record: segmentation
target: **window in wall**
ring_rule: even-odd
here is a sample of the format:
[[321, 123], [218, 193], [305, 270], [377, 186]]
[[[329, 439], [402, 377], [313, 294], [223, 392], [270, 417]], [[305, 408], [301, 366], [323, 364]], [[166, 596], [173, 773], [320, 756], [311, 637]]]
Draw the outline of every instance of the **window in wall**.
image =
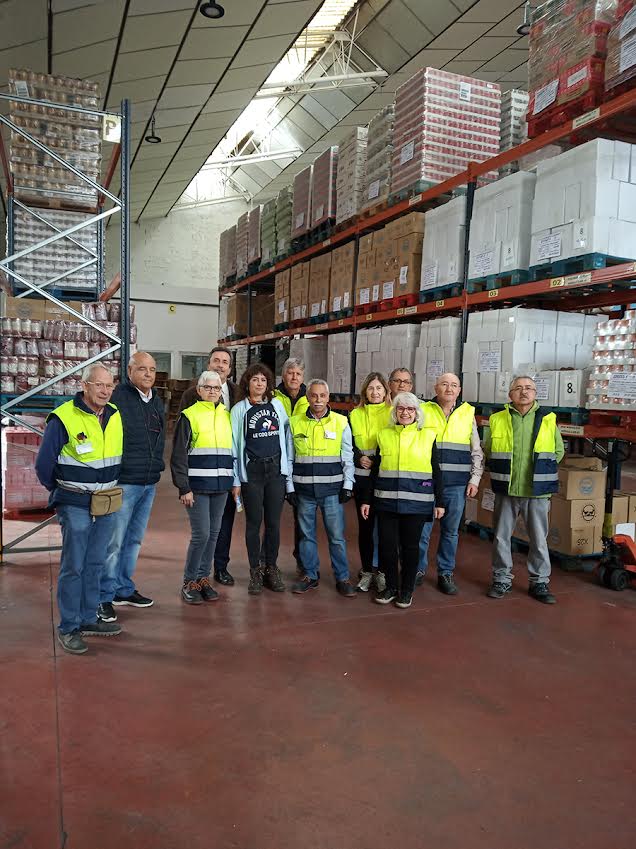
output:
[[198, 378], [201, 373], [206, 369], [209, 359], [209, 354], [181, 354], [181, 379], [191, 379]]
[[166, 372], [170, 378], [171, 374], [171, 353], [163, 351], [147, 351], [155, 360], [156, 364], [156, 368], [158, 372]]

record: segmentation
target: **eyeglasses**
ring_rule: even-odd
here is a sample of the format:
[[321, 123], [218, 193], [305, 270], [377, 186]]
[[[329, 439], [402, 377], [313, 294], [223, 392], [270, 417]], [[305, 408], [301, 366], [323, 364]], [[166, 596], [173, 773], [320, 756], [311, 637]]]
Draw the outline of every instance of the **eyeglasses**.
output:
[[414, 407], [408, 406], [410, 407], [402, 406], [398, 405], [396, 408], [397, 413], [401, 414], [404, 413], [416, 413], [416, 408]]
[[210, 392], [220, 392], [222, 391], [220, 386], [214, 385], [200, 385], [198, 388], [205, 391]]
[[389, 381], [400, 385], [412, 385], [412, 380], [409, 378], [405, 379], [401, 379], [393, 378]]
[[106, 390], [110, 391], [114, 391], [114, 384], [106, 384], [102, 382], [85, 381], [86, 384], [95, 386], [98, 391]]
[[510, 392], [531, 392], [533, 393], [537, 391], [535, 386], [516, 386], [511, 389]]

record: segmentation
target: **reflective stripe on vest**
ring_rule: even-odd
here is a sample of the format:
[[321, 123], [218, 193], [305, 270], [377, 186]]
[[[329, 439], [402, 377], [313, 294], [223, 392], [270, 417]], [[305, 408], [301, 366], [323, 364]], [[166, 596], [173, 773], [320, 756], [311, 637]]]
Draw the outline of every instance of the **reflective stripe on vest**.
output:
[[437, 436], [437, 446], [439, 463], [442, 474], [442, 481], [444, 485], [453, 486], [464, 486], [468, 484], [472, 467], [471, 456], [471, 440], [475, 413], [474, 408], [469, 403], [464, 403], [454, 410], [447, 419], [441, 407], [435, 402], [426, 402], [422, 407], [425, 417], [425, 426], [435, 428]]
[[[349, 421], [355, 447], [361, 455], [374, 458], [377, 448], [377, 435], [379, 431], [390, 425], [391, 406], [383, 403], [378, 404], [367, 404], [361, 407], [354, 408], [349, 415]], [[368, 477], [372, 470], [355, 467], [354, 476], [356, 480]]]
[[[291, 416], [290, 425], [293, 438], [294, 448], [293, 481], [295, 490], [300, 494], [306, 493], [319, 497], [338, 493], [344, 480], [341, 456], [342, 434], [348, 425], [347, 418], [331, 411], [327, 416], [317, 420], [308, 416]], [[333, 433], [335, 438], [326, 438], [324, 433]]]
[[215, 492], [230, 491], [233, 481], [232, 432], [230, 414], [221, 402], [217, 406], [212, 402], [199, 401], [184, 410], [183, 414], [189, 420], [192, 430], [192, 434], [188, 457], [188, 477], [193, 490], [200, 492]]
[[[57, 485], [68, 490], [81, 493], [90, 493], [114, 487], [117, 483], [119, 476], [123, 446], [123, 431], [120, 413], [113, 404], [107, 405], [113, 410], [104, 430], [95, 414], [83, 410], [71, 400], [56, 409], [48, 418], [53, 415], [57, 416], [64, 426], [68, 435], [68, 441], [63, 447], [58, 457], [54, 472]], [[92, 450], [86, 451], [87, 446]]]
[[[532, 444], [533, 456], [533, 467], [532, 490], [534, 496], [547, 495], [558, 491], [558, 465], [556, 459], [556, 415], [552, 413], [542, 414], [540, 407], [535, 413]], [[508, 494], [512, 471], [514, 444], [512, 415], [509, 411], [509, 404], [506, 409], [491, 416], [489, 422], [491, 434], [491, 451], [488, 461], [493, 492]]]
[[374, 494], [376, 509], [400, 513], [432, 513], [434, 498], [431, 458], [432, 448], [436, 438], [435, 431], [431, 428], [417, 429], [417, 423], [405, 427], [394, 425], [383, 429], [378, 435], [378, 444], [381, 456], [381, 462]]

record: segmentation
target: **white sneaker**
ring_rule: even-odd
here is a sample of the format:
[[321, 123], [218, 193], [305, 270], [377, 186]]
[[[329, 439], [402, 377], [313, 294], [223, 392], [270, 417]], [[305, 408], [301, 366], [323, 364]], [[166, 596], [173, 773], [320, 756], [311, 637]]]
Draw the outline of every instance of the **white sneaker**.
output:
[[356, 589], [361, 592], [368, 592], [370, 588], [371, 584], [373, 580], [373, 572], [366, 572], [362, 571], [360, 579]]
[[377, 593], [379, 594], [383, 593], [386, 588], [386, 579], [384, 573], [378, 570], [375, 574], [375, 584]]

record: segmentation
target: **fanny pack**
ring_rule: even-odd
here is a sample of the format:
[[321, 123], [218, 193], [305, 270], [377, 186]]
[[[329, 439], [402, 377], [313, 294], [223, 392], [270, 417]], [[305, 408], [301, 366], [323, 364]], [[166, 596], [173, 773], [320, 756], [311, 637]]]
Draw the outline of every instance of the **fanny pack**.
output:
[[116, 512], [122, 507], [123, 501], [123, 489], [119, 487], [102, 490], [91, 494], [90, 511], [92, 516], [104, 516]]

